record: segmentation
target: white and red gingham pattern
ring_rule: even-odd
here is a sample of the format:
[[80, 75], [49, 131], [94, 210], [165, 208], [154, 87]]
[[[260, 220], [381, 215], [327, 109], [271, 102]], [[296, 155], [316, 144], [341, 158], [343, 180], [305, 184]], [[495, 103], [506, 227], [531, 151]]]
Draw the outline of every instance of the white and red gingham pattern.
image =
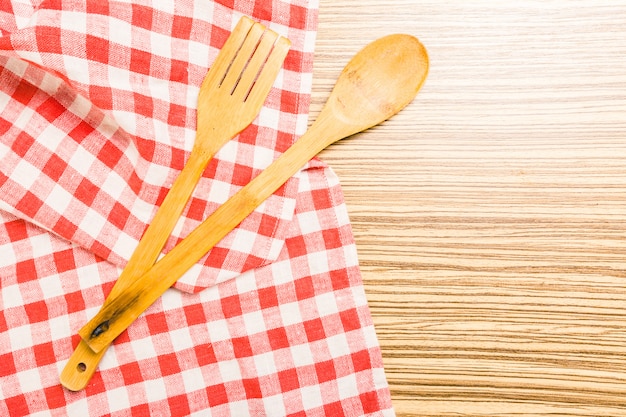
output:
[[10, 1], [4, 1], [0, 3], [0, 36], [4, 36], [17, 30], [27, 25], [32, 15], [42, 0], [12, 0]]
[[208, 168], [165, 250], [170, 249], [221, 203], [251, 179], [306, 129], [317, 13], [316, 1], [158, 1], [135, 1], [13, 0], [0, 4], [0, 328], [0, 415], [102, 415], [333, 416], [393, 415], [380, 352], [363, 291], [353, 239], [340, 188], [331, 169], [314, 160], [248, 218], [115, 341], [86, 390], [74, 393], [61, 388], [57, 377], [78, 341], [76, 331], [98, 310], [191, 149], [195, 131], [195, 98], [206, 71], [240, 15], [250, 15], [293, 41], [285, 66], [256, 122], [220, 151]]
[[[223, 4], [205, 2], [189, 5], [163, 1], [158, 10], [135, 2], [75, 2], [47, 1], [33, 14], [34, 24], [0, 39], [7, 61], [0, 81], [14, 98], [11, 108], [5, 109], [7, 123], [20, 118], [25, 126], [6, 130], [2, 141], [25, 149], [1, 165], [3, 175], [22, 178], [22, 193], [12, 187], [5, 193], [14, 201], [6, 201], [11, 213], [20, 215], [90, 249], [104, 258], [121, 265], [135, 246], [154, 211], [183, 165], [195, 135], [195, 103], [200, 85], [212, 61], [239, 17]], [[272, 161], [276, 153], [286, 149], [306, 126], [303, 100], [298, 96], [306, 93], [311, 80], [300, 67], [310, 64], [312, 51], [310, 29], [315, 14], [304, 14], [302, 6], [276, 2], [279, 18], [266, 24], [292, 39], [294, 47], [260, 115], [252, 126], [224, 147], [209, 166], [166, 250], [170, 249], [209, 213]], [[271, 261], [277, 256], [285, 221], [291, 218], [296, 184], [291, 180], [277, 196], [243, 223], [240, 228], [215, 249], [205, 272], [192, 271], [177, 284], [180, 289], [197, 290]], [[27, 152], [34, 138], [45, 138], [51, 161], [35, 150]], [[255, 257], [229, 249], [248, 246], [250, 236], [244, 230], [254, 234]], [[73, 208], [63, 206], [60, 214], [44, 201], [74, 200]], [[260, 2], [252, 11], [254, 16], [273, 16], [267, 9], [271, 2]], [[42, 176], [47, 163], [66, 175], [58, 178]], [[56, 153], [56, 148], [74, 152], [61, 160]], [[50, 180], [56, 184], [53, 195], [47, 195]], [[61, 166], [68, 163], [76, 172], [69, 174]], [[53, 80], [49, 72], [59, 75], [67, 81]], [[241, 245], [233, 244], [238, 235]]]

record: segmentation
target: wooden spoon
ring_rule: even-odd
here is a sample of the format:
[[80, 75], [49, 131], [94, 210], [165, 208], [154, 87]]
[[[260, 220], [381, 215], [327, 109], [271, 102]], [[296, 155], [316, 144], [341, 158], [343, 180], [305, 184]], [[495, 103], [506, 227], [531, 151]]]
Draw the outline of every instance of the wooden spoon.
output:
[[181, 276], [258, 206], [321, 150], [339, 140], [380, 123], [397, 113], [412, 101], [425, 80], [428, 70], [428, 57], [425, 49], [417, 39], [411, 36], [398, 34], [385, 37], [371, 43], [358, 53], [343, 70], [326, 104], [317, 119], [305, 134], [281, 156], [266, 169], [219, 208], [163, 258], [121, 294], [110, 301], [79, 333], [85, 342], [96, 352], [102, 350], [124, 330], [148, 307]]

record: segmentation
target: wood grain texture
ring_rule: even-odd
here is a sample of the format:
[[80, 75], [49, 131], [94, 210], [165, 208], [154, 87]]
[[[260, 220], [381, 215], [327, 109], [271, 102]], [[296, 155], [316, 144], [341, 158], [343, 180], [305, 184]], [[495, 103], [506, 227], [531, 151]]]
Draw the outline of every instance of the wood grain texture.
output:
[[340, 176], [352, 222], [367, 293], [379, 338], [396, 411], [399, 416], [626, 416], [626, 1], [483, 1], [449, 2], [401, 0], [320, 0], [320, 21], [315, 61], [311, 121], [316, 117], [342, 67], [357, 50], [376, 38], [397, 32], [417, 36], [430, 53], [430, 75], [416, 100], [392, 120], [324, 151], [321, 156]]

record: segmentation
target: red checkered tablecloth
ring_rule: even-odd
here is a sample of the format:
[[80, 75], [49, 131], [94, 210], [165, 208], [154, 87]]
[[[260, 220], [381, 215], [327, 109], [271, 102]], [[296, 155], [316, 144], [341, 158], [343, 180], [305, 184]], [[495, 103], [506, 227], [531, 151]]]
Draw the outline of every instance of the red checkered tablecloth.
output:
[[241, 14], [251, 16], [292, 41], [292, 49], [260, 115], [251, 126], [220, 150], [208, 167], [163, 252], [167, 252], [225, 200], [253, 178], [306, 130], [317, 19], [316, 0], [266, 1], [210, 1], [4, 0], [0, 5], [0, 415], [154, 416], [393, 416], [379, 348], [362, 285], [353, 238], [340, 186], [334, 173], [318, 159], [311, 162], [243, 222], [123, 333], [106, 353], [88, 387], [72, 393], [59, 385], [59, 375], [78, 341], [77, 331], [97, 312], [191, 150], [195, 135], [196, 103], [200, 83]]

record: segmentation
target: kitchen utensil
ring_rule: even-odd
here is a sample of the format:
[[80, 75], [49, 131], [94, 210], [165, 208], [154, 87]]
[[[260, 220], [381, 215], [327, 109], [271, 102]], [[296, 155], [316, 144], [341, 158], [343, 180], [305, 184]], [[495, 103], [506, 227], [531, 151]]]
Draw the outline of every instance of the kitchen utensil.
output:
[[342, 72], [327, 102], [317, 119], [305, 134], [281, 156], [260, 174], [219, 208], [154, 266], [108, 303], [79, 333], [85, 342], [96, 352], [104, 348], [125, 329], [148, 307], [183, 274], [230, 231], [314, 156], [330, 144], [381, 123], [398, 112], [412, 101], [425, 80], [428, 70], [428, 57], [425, 49], [417, 39], [408, 35], [389, 35], [368, 45], [351, 60]]
[[[207, 165], [217, 151], [228, 141], [249, 125], [257, 116], [278, 74], [290, 46], [289, 40], [244, 16], [240, 20], [220, 51], [200, 87], [197, 110], [197, 131], [195, 141], [188, 160], [163, 201], [105, 302], [104, 306], [112, 299], [124, 292], [136, 279], [152, 267], [176, 224], [188, 200]], [[61, 384], [72, 391], [82, 389], [91, 377], [103, 353], [103, 347], [95, 353], [81, 340], [61, 375]]]

